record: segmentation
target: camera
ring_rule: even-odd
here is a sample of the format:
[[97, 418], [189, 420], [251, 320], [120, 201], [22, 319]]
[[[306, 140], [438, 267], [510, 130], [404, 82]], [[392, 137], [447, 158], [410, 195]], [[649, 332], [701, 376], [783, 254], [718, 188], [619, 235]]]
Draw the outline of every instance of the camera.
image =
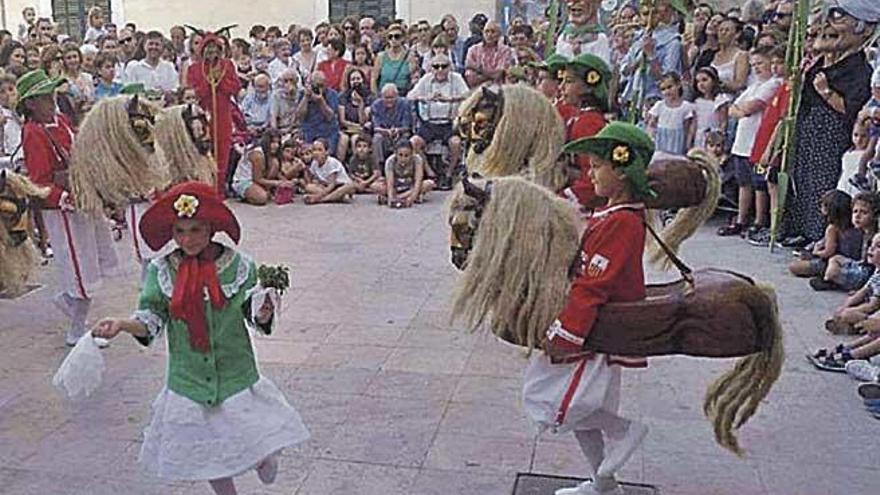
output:
[[320, 95], [322, 91], [322, 87], [319, 85], [313, 83], [312, 85], [311, 83], [311, 92], [315, 94]]

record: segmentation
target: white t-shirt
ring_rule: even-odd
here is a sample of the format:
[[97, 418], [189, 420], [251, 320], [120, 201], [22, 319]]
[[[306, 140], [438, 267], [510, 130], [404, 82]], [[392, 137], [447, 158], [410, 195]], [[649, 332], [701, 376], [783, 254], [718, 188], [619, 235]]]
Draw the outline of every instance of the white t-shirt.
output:
[[276, 87], [281, 74], [284, 70], [289, 68], [299, 71], [298, 65], [295, 59], [292, 56], [288, 58], [288, 63], [286, 64], [276, 57], [268, 65], [267, 71], [270, 77], [273, 87]]
[[[731, 154], [742, 157], [749, 157], [751, 154], [755, 138], [757, 134], [763, 114], [763, 110], [739, 119], [737, 126], [736, 136], [731, 150]], [[748, 86], [742, 94], [735, 100], [734, 105], [741, 104], [753, 100], [759, 100], [767, 104], [771, 102], [782, 80], [774, 77], [763, 82], [757, 81], [753, 84]]]
[[[406, 97], [412, 99], [417, 97], [424, 98], [429, 98], [438, 93], [445, 97], [461, 98], [468, 93], [468, 86], [461, 75], [450, 70], [447, 80], [443, 82], [438, 82], [432, 73], [427, 74], [420, 79]], [[452, 121], [457, 114], [459, 103], [435, 102], [419, 102], [417, 108], [420, 117], [431, 121]]]
[[696, 133], [694, 146], [702, 148], [704, 147], [707, 133], [713, 130], [719, 130], [722, 124], [719, 120], [716, 112], [724, 106], [730, 103], [730, 99], [728, 95], [722, 94], [718, 94], [714, 100], [710, 100], [705, 98], [698, 98], [694, 101], [696, 120]]
[[178, 89], [179, 85], [179, 76], [177, 71], [172, 63], [161, 59], [155, 68], [147, 63], [146, 59], [142, 60], [133, 60], [128, 63], [125, 70], [124, 82], [127, 84], [138, 83], [142, 83], [147, 90], [174, 91]]
[[692, 102], [682, 101], [680, 105], [676, 107], [669, 107], [663, 99], [656, 102], [648, 114], [657, 119], [657, 128], [664, 129], [672, 129], [674, 130], [683, 129], [686, 121], [694, 117], [695, 113], [695, 106]]
[[849, 150], [842, 156], [842, 171], [836, 189], [846, 193], [853, 197], [861, 191], [849, 183], [849, 179], [855, 175], [858, 171], [859, 162], [866, 150]]
[[342, 185], [351, 183], [351, 180], [341, 162], [332, 156], [328, 156], [324, 164], [322, 165], [317, 162], [317, 160], [313, 160], [309, 169], [310, 173], [322, 183], [326, 185], [331, 175], [335, 172], [336, 174], [336, 184]]

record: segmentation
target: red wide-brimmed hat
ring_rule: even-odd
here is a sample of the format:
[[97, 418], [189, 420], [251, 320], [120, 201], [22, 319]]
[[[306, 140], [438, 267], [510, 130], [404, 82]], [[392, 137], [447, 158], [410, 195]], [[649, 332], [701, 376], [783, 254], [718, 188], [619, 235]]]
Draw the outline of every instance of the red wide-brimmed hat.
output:
[[240, 226], [232, 211], [224, 204], [212, 186], [199, 182], [185, 182], [170, 189], [144, 213], [139, 222], [139, 228], [144, 239], [148, 246], [156, 252], [172, 240], [174, 223], [178, 220], [185, 219], [201, 220], [210, 223], [214, 231], [223, 231], [237, 244], [240, 239]]

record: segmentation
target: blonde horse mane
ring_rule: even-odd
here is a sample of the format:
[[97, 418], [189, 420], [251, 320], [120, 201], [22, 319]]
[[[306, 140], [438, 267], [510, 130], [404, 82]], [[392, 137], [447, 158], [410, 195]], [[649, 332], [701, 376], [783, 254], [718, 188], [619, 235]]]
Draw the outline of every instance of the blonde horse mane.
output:
[[[6, 228], [0, 227], [0, 292], [4, 292], [9, 296], [14, 297], [23, 293], [27, 283], [38, 261], [37, 251], [30, 238], [18, 246], [12, 246], [12, 241]], [[6, 171], [6, 188], [16, 197], [28, 197], [45, 199], [49, 193], [49, 189], [35, 185], [24, 176], [10, 171]], [[31, 230], [28, 225], [28, 234]]]
[[[74, 143], [70, 171], [70, 184], [78, 208], [87, 211], [103, 211], [104, 206], [118, 206], [127, 204], [133, 199], [146, 197], [161, 185], [161, 174], [151, 166], [150, 154], [146, 151], [131, 127], [126, 107], [131, 97], [119, 96], [100, 100], [88, 113], [82, 123]], [[141, 100], [140, 105], [148, 105]]]
[[[503, 109], [490, 146], [480, 155], [471, 150], [466, 159], [468, 170], [487, 177], [522, 175], [536, 183], [555, 191], [562, 189], [566, 181], [566, 167], [558, 165], [559, 154], [565, 139], [564, 125], [557, 111], [543, 94], [525, 85], [502, 85]], [[471, 113], [483, 97], [483, 91], [474, 91], [461, 105], [458, 115], [463, 116]]]
[[[545, 331], [561, 312], [570, 287], [569, 268], [580, 250], [581, 222], [574, 207], [545, 188], [534, 184], [519, 176], [493, 179], [490, 198], [481, 217], [475, 243], [463, 275], [458, 283], [453, 303], [452, 320], [463, 320], [472, 331], [485, 325], [496, 335], [513, 335], [513, 340], [531, 350], [539, 346]], [[459, 185], [450, 201], [450, 217], [463, 214], [462, 209], [475, 204], [475, 200], [464, 193]]]
[[156, 139], [156, 144], [160, 148], [163, 161], [167, 166], [170, 181], [172, 185], [190, 181], [197, 181], [213, 185], [216, 181], [216, 166], [210, 158], [201, 154], [193, 143], [183, 117], [186, 105], [179, 105], [163, 110], [158, 118], [155, 129]]
[[[688, 159], [700, 167], [707, 182], [706, 196], [700, 205], [688, 208], [680, 209], [670, 223], [659, 230], [658, 234], [663, 241], [671, 251], [677, 254], [683, 242], [690, 238], [714, 213], [721, 194], [720, 164], [705, 152], [696, 148], [688, 153]], [[673, 265], [670, 259], [652, 236], [648, 236], [647, 250], [649, 263], [662, 270], [669, 270]], [[654, 224], [659, 222], [659, 212], [654, 212], [649, 216]]]

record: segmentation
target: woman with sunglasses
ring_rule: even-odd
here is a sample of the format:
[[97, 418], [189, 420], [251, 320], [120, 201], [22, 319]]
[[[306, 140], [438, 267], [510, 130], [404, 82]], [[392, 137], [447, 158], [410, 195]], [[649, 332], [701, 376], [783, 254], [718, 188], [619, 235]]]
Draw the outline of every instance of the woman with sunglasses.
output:
[[355, 49], [360, 45], [360, 35], [357, 18], [353, 16], [350, 16], [343, 19], [341, 26], [344, 41], [346, 48], [344, 59], [349, 62], [353, 62]]
[[412, 67], [408, 49], [404, 46], [404, 30], [400, 24], [392, 24], [387, 31], [387, 48], [376, 57], [371, 84], [371, 89], [374, 94], [378, 94], [378, 89], [389, 83], [395, 84], [400, 94], [406, 94], [410, 88]]

